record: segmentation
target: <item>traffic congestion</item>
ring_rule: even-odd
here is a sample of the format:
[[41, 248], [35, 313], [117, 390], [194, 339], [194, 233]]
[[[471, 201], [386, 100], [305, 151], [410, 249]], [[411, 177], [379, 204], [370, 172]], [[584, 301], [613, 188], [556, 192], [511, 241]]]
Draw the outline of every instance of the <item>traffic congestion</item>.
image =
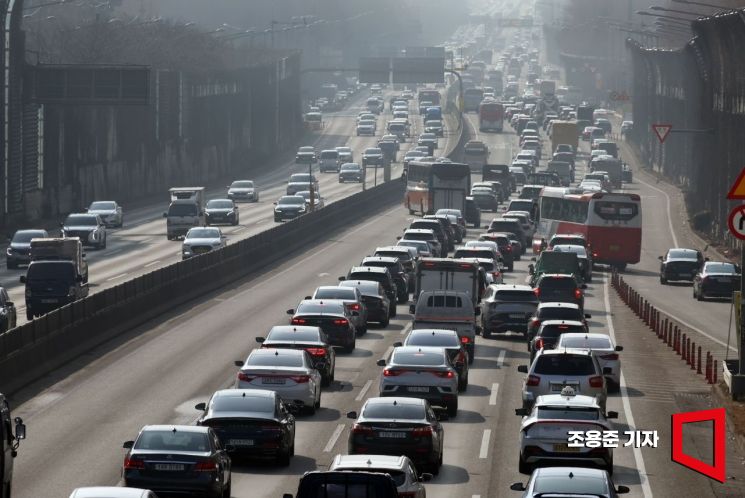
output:
[[[347, 211], [348, 224], [218, 291], [205, 293], [120, 337], [74, 357], [11, 404], [0, 394], [4, 498], [19, 498], [158, 498], [163, 496], [325, 498], [713, 496], [745, 496], [741, 468], [722, 486], [670, 462], [670, 419], [677, 411], [710, 408], [704, 381], [666, 356], [614, 293], [612, 279], [623, 276], [729, 353], [727, 317], [732, 292], [740, 288], [741, 267], [715, 255], [671, 222], [671, 194], [643, 171], [626, 139], [634, 120], [570, 85], [563, 69], [548, 61], [548, 47], [539, 27], [511, 27], [492, 34], [476, 22], [458, 27], [442, 45], [449, 54], [443, 83], [368, 83], [357, 80], [345, 90], [326, 82], [319, 97], [304, 102], [304, 140], [256, 174], [237, 177], [222, 186], [171, 187], [166, 202], [129, 209], [103, 198], [65, 217], [58, 227], [23, 227], [10, 236], [0, 284], [0, 330], [6, 331], [150, 270], [213, 253], [277, 225], [301, 226], [309, 216], [351, 196], [395, 182], [401, 192], [396, 204], [380, 205], [371, 217]], [[485, 1], [481, 8], [504, 9], [519, 20], [534, 17], [536, 6]], [[708, 462], [711, 442], [698, 432], [686, 440], [687, 449]], [[739, 449], [729, 445], [728, 462], [741, 462]]]

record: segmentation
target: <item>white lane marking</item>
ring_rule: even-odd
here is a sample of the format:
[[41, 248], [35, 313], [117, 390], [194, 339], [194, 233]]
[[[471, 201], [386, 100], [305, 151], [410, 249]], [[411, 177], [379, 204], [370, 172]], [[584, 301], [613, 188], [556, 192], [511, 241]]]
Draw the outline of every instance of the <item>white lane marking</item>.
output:
[[394, 347], [392, 345], [390, 346], [389, 346], [385, 352], [384, 351], [383, 357], [386, 361], [389, 359], [393, 351]]
[[472, 495], [472, 497], [470, 498], [481, 498], [481, 495]]
[[106, 255], [109, 256], [122, 252], [123, 249], [119, 248], [121, 249], [114, 249], [110, 251], [107, 252]]
[[264, 221], [268, 221], [264, 219], [258, 221], [257, 220], [256, 224], [260, 224], [266, 222]]
[[479, 456], [480, 459], [486, 459], [488, 455], [489, 443], [491, 433], [491, 429], [485, 429], [483, 433], [480, 449]]
[[[640, 448], [633, 447], [633, 452], [640, 484], [645, 498], [651, 498], [653, 495], [649, 483], [642, 453]], [[620, 377], [620, 387], [622, 403], [627, 423], [630, 429], [635, 430], [636, 424], [635, 424], [629, 400], [624, 374], [621, 370]], [[604, 305], [607, 316], [607, 326], [609, 334], [615, 344], [617, 344], [610, 305], [608, 280], [607, 275], [603, 274], [603, 281]]]
[[407, 333], [412, 329], [413, 325], [411, 322], [408, 324], [401, 330], [400, 335], [404, 335]]
[[161, 260], [155, 260], [143, 266], [146, 268], [153, 266], [161, 262], [159, 261]]
[[371, 386], [373, 381], [371, 380], [367, 380], [356, 397], [355, 398], [356, 401], [361, 401], [364, 397]]
[[331, 452], [337, 441], [341, 435], [344, 430], [345, 426], [344, 424], [338, 424], [338, 425], [332, 434], [328, 442], [324, 448], [324, 452]]
[[489, 400], [489, 405], [496, 405], [499, 387], [499, 383], [493, 383], [492, 385], [491, 392]]
[[147, 239], [140, 240], [139, 243], [146, 243], [154, 239], [150, 238], [145, 238]]
[[240, 226], [234, 230], [233, 231], [232, 233], [235, 233], [243, 231], [247, 229], [249, 227], [245, 226]]
[[[672, 318], [679, 323], [684, 326], [688, 328], [697, 332], [707, 338], [723, 347], [728, 347], [726, 343], [716, 338], [704, 331], [698, 328], [674, 314], [662, 308], [655, 304], [656, 309]], [[730, 350], [735, 352], [737, 351], [736, 347], [730, 345], [729, 348]]]
[[654, 190], [663, 194], [666, 200], [666, 204], [667, 218], [669, 231], [673, 241], [673, 247], [679, 247], [677, 237], [674, 231], [671, 213], [671, 203], [669, 195], [665, 191], [654, 186], [642, 180], [637, 180], [642, 184]]
[[318, 277], [323, 277], [331, 275], [327, 272], [323, 272], [318, 274]]
[[123, 273], [118, 275], [117, 275], [110, 278], [106, 279], [107, 283], [109, 281], [117, 280], [116, 279], [122, 278], [128, 275], [128, 273]]
[[501, 368], [504, 363], [506, 355], [506, 350], [502, 350], [499, 354], [497, 361], [497, 367], [500, 368]]

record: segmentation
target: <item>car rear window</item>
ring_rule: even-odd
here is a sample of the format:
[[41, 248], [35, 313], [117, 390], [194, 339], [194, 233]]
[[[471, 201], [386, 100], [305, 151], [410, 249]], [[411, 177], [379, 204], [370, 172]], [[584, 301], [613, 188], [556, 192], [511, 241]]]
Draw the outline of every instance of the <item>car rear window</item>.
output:
[[551, 407], [550, 405], [546, 407], [539, 407], [537, 410], [537, 415], [539, 419], [581, 420], [598, 420], [599, 414], [597, 409], [589, 408], [573, 408], [562, 406]]
[[403, 403], [405, 404], [395, 404], [391, 403], [378, 403], [368, 404], [364, 409], [362, 413], [362, 417], [369, 418], [394, 419], [402, 419], [417, 420], [425, 418], [425, 409], [424, 405]]
[[253, 354], [248, 359], [245, 365], [248, 366], [266, 366], [289, 367], [304, 367], [302, 358], [300, 355], [266, 354]]
[[380, 282], [381, 283], [385, 283], [388, 279], [387, 275], [383, 273], [375, 272], [361, 272], [357, 273], [352, 273], [349, 278], [356, 279], [362, 279]]
[[519, 222], [515, 220], [505, 220], [503, 221], [492, 221], [490, 225], [489, 230], [494, 231], [503, 231], [516, 232], [521, 231], [521, 226]]
[[575, 325], [546, 325], [539, 330], [539, 335], [549, 338], [558, 338], [561, 334], [568, 333], [580, 333], [585, 331], [583, 327]]
[[490, 259], [494, 258], [494, 252], [486, 249], [460, 249], [454, 252], [454, 258], [458, 259], [467, 258], [477, 258]]
[[299, 330], [295, 331], [289, 330], [276, 330], [269, 333], [267, 339], [274, 341], [317, 341], [320, 339], [318, 331], [306, 330]]
[[548, 277], [546, 278], [542, 278], [538, 286], [542, 289], [560, 289], [564, 290], [575, 289], [577, 286], [575, 280], [572, 278], [562, 278]]
[[210, 451], [210, 446], [207, 434], [202, 432], [178, 431], [175, 429], [171, 430], [155, 430], [143, 432], [137, 440], [134, 449], [151, 450], [183, 451], [202, 452]]
[[301, 303], [298, 307], [296, 311], [297, 314], [314, 314], [329, 313], [336, 314], [343, 313], [343, 305], [339, 303], [334, 303], [324, 302], [323, 304], [319, 303]]
[[320, 155], [321, 160], [322, 159], [337, 159], [339, 155], [338, 151], [322, 151]]
[[589, 356], [585, 356], [566, 354], [558, 354], [556, 355], [542, 355], [537, 358], [534, 370], [534, 373], [538, 375], [563, 375], [584, 376], [596, 374], [594, 364], [592, 360]]
[[526, 290], [527, 291], [515, 290], [501, 290], [496, 293], [494, 298], [496, 301], [515, 302], [534, 302], [536, 299], [534, 292]]
[[403, 261], [407, 261], [411, 259], [411, 254], [407, 251], [403, 252], [391, 251], [376, 251], [374, 255], [384, 257], [395, 257]]
[[449, 335], [426, 333], [418, 333], [410, 336], [406, 343], [409, 346], [420, 346], [443, 347], [459, 347], [460, 345], [457, 335]]
[[445, 295], [436, 295], [427, 297], [427, 307], [455, 307], [459, 308], [462, 307], [462, 301], [461, 297], [457, 296]]
[[668, 258], [675, 259], [697, 259], [697, 252], [690, 250], [670, 250], [668, 254]]
[[530, 201], [511, 201], [508, 210], [511, 211], [527, 211], [529, 212], [533, 210], [534, 204], [532, 200]]
[[444, 355], [436, 353], [422, 351], [414, 352], [395, 351], [392, 358], [393, 363], [400, 365], [427, 366], [439, 366], [445, 364]]
[[579, 309], [568, 308], [564, 307], [550, 307], [541, 309], [538, 313], [538, 318], [542, 320], [549, 320], [553, 319], [560, 320], [575, 320], [580, 321], [584, 319], [583, 315]]
[[551, 241], [552, 246], [555, 245], [575, 245], [586, 246], [586, 241], [584, 238], [574, 237], [553, 237]]
[[733, 274], [738, 273], [734, 265], [730, 263], [720, 263], [717, 262], [713, 263], [706, 263], [705, 271], [711, 273], [726, 273]]
[[612, 345], [609, 338], [603, 337], [566, 337], [561, 339], [561, 346], [563, 347], [581, 349], [610, 349]]
[[337, 299], [352, 300], [356, 299], [356, 294], [353, 288], [349, 288], [339, 287], [333, 288], [322, 288], [317, 290], [314, 294], [314, 299]]
[[272, 414], [274, 413], [275, 401], [272, 397], [262, 396], [216, 396], [210, 403], [209, 410], [213, 412], [258, 412]]
[[536, 479], [535, 478], [533, 492], [537, 495], [542, 495], [547, 494], [552, 497], [587, 495], [588, 496], [609, 496], [609, 491], [605, 479], [598, 476], [575, 475], [571, 478], [566, 475], [555, 475], [546, 476], [542, 475]]

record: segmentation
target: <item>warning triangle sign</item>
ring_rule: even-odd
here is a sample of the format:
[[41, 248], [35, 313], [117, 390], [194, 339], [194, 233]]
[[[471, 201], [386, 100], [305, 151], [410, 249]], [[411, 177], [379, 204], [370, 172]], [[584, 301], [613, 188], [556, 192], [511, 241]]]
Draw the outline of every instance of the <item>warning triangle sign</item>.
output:
[[743, 168], [736, 179], [727, 195], [727, 199], [732, 200], [745, 200], [745, 168]]
[[652, 124], [652, 128], [661, 145], [665, 140], [669, 134], [672, 128], [672, 124]]

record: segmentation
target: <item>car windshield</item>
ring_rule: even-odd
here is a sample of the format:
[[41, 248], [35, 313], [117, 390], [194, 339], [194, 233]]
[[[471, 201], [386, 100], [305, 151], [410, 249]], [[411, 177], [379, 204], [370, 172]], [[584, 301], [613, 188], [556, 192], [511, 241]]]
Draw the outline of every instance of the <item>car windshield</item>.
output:
[[369, 148], [364, 151], [364, 154], [369, 155], [380, 155], [383, 153], [382, 152], [380, 148]]
[[236, 181], [231, 184], [231, 188], [254, 188], [254, 183], [251, 181]]
[[25, 243], [30, 242], [34, 238], [44, 238], [48, 236], [44, 231], [38, 230], [29, 230], [27, 231], [19, 231], [15, 233], [12, 239], [11, 243]]
[[233, 206], [233, 202], [229, 200], [209, 200], [206, 206], [209, 209], [231, 209]]
[[364, 295], [373, 296], [380, 296], [379, 282], [367, 281], [350, 280], [348, 281], [340, 282], [339, 287], [354, 287], [359, 289], [360, 293]]
[[552, 355], [542, 355], [537, 358], [534, 368], [535, 375], [551, 375], [582, 376], [593, 375], [596, 373], [594, 364], [592, 360], [589, 356], [584, 356], [568, 354], [556, 354]]
[[705, 269], [706, 273], [721, 273], [734, 274], [739, 273], [734, 265], [730, 263], [711, 262], [706, 264]]
[[44, 262], [40, 263], [34, 263], [29, 266], [27, 274], [27, 280], [64, 280], [71, 281], [74, 276], [74, 267], [71, 263], [65, 262]]
[[250, 367], [257, 366], [295, 367], [300, 367], [304, 366], [302, 357], [300, 355], [270, 354], [265, 353], [263, 354], [252, 354], [244, 365]]
[[696, 251], [685, 249], [674, 249], [669, 251], [668, 258], [673, 259], [697, 259], [697, 255]]
[[565, 337], [560, 338], [560, 347], [583, 349], [612, 349], [610, 338], [606, 337], [590, 336], [578, 337]]
[[86, 215], [69, 215], [66, 220], [64, 224], [67, 226], [94, 226], [98, 225], [96, 216]]
[[314, 299], [337, 299], [356, 300], [356, 295], [354, 289], [338, 287], [329, 287], [317, 289], [314, 295]]
[[309, 183], [310, 181], [310, 176], [306, 173], [300, 173], [298, 174], [292, 174], [289, 181], [292, 183], [293, 182], [302, 182]]
[[301, 205], [305, 204], [305, 199], [301, 196], [284, 196], [279, 199], [278, 204], [291, 205]]
[[408, 351], [394, 351], [392, 359], [392, 362], [399, 365], [424, 366], [439, 366], [445, 364], [444, 356], [442, 354], [420, 351], [416, 352]]
[[415, 334], [411, 334], [406, 343], [407, 346], [421, 346], [444, 347], [459, 347], [460, 345], [457, 335], [453, 334], [416, 333]]
[[573, 496], [577, 495], [596, 496], [609, 496], [609, 492], [607, 483], [603, 476], [575, 475], [571, 478], [566, 475], [552, 475], [548, 476], [540, 476], [535, 479], [533, 490], [534, 496], [544, 496], [558, 497], [566, 495]]
[[534, 206], [533, 201], [520, 201], [512, 200], [509, 205], [509, 211], [526, 211], [531, 212]]
[[558, 307], [547, 307], [539, 310], [538, 314], [538, 318], [542, 320], [576, 320], [580, 321], [584, 318], [581, 312], [578, 308]]
[[432, 240], [434, 239], [434, 235], [430, 233], [408, 232], [404, 234], [403, 240], [404, 239], [424, 241]]
[[275, 401], [272, 397], [264, 396], [216, 396], [211, 400], [209, 408], [213, 416], [218, 412], [261, 412], [269, 414], [271, 417], [274, 413]]
[[197, 205], [193, 204], [173, 204], [169, 206], [168, 216], [196, 216], [198, 211]]
[[295, 341], [316, 342], [320, 340], [319, 332], [315, 330], [298, 330], [294, 329], [292, 330], [275, 330], [271, 331], [266, 340], [277, 341]]
[[566, 406], [543, 406], [537, 408], [537, 418], [542, 419], [579, 420], [599, 420], [599, 415], [598, 410], [594, 408], [579, 407], [573, 408]]
[[207, 228], [192, 228], [187, 232], [186, 238], [191, 239], [215, 239], [220, 238], [220, 234], [219, 230]]
[[116, 209], [116, 204], [113, 202], [109, 202], [105, 201], [103, 202], [94, 202], [90, 205], [89, 210], [95, 211], [96, 210], [107, 211]]
[[342, 172], [343, 171], [358, 171], [361, 169], [359, 165], [355, 164], [346, 164], [341, 167]]
[[576, 253], [580, 257], [587, 258], [587, 253], [584, 247], [579, 245], [555, 244], [552, 249], [557, 252], [572, 252]]
[[178, 431], [175, 428], [171, 430], [152, 430], [144, 431], [137, 440], [133, 449], [148, 450], [171, 451], [194, 452], [205, 452], [210, 451], [210, 446], [207, 432]]
[[321, 160], [322, 159], [337, 159], [338, 157], [338, 151], [334, 150], [332, 151], [328, 150], [326, 151], [322, 151], [320, 155]]
[[425, 406], [421, 404], [398, 403], [396, 404], [392, 403], [373, 403], [366, 405], [361, 415], [366, 418], [372, 418], [404, 420], [420, 420], [425, 418]]
[[343, 314], [343, 304], [324, 302], [326, 303], [301, 303], [298, 307], [296, 313], [299, 314], [319, 314], [324, 313]]

